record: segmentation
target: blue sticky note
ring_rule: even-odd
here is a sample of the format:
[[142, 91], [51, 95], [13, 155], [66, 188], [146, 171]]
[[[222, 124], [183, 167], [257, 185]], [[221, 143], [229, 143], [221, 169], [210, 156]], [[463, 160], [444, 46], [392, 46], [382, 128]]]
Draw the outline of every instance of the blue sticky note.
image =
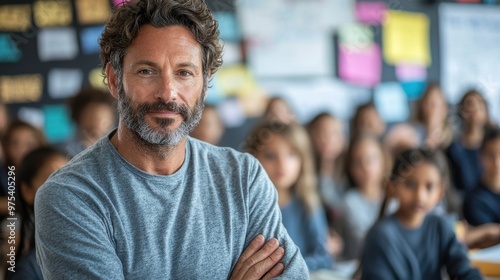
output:
[[374, 97], [374, 103], [380, 115], [384, 121], [389, 123], [402, 122], [408, 120], [410, 113], [408, 99], [405, 92], [400, 84], [395, 82], [389, 83], [383, 83], [376, 87]]
[[405, 82], [402, 82], [401, 85], [407, 96], [409, 100], [416, 100], [420, 98], [424, 91], [427, 85], [425, 81], [409, 81]]
[[207, 96], [205, 100], [206, 105], [207, 104], [216, 105], [220, 103], [226, 98], [223, 93], [222, 90], [219, 85], [217, 76], [214, 76], [210, 82], [209, 85], [207, 92]]
[[47, 105], [43, 107], [43, 112], [45, 117], [44, 128], [45, 134], [49, 142], [53, 143], [62, 142], [70, 138], [74, 134], [75, 130], [75, 126], [72, 122], [70, 117], [70, 113], [66, 105]]
[[214, 15], [219, 24], [220, 36], [221, 40], [234, 41], [240, 41], [241, 37], [240, 27], [237, 21], [235, 14], [230, 12], [215, 12]]
[[96, 27], [92, 27], [84, 28], [81, 32], [80, 36], [82, 47], [82, 49], [85, 54], [89, 54], [98, 53], [100, 48], [98, 42], [99, 39], [104, 28], [104, 26], [98, 26]]
[[0, 34], [0, 62], [16, 62], [20, 60], [22, 55], [21, 53], [15, 44], [11, 40], [8, 34]]

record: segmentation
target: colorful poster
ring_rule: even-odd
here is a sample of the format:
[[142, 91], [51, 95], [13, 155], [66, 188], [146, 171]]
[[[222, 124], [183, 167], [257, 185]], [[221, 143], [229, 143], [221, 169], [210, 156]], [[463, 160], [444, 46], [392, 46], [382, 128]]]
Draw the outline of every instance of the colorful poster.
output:
[[425, 14], [419, 13], [412, 13], [392, 10], [388, 12], [383, 25], [383, 51], [386, 62], [390, 64], [407, 63], [417, 64], [427, 66], [431, 64], [430, 46], [429, 39], [429, 19]]
[[89, 83], [94, 87], [103, 89], [107, 89], [107, 85], [104, 82], [104, 78], [100, 68], [94, 68], [89, 72], [88, 77]]
[[76, 34], [75, 30], [72, 28], [54, 28], [52, 29], [47, 29], [41, 30], [38, 34], [38, 51], [39, 57], [41, 61], [60, 60], [70, 60], [75, 58], [78, 54], [78, 48]]
[[82, 88], [83, 74], [80, 69], [51, 69], [48, 74], [48, 88], [49, 96], [54, 99], [68, 98], [73, 96]]
[[217, 83], [220, 88], [222, 92], [228, 96], [238, 95], [242, 95], [255, 93], [258, 89], [257, 83], [249, 70], [246, 66], [242, 65], [232, 65], [234, 66], [225, 67], [221, 68], [216, 74], [217, 78]]
[[67, 0], [55, 0], [51, 1], [43, 0], [39, 0], [34, 3], [33, 6], [34, 19], [35, 23], [38, 27], [46, 27], [63, 26], [67, 26], [71, 24], [73, 19], [72, 12], [72, 8], [71, 3]]
[[409, 105], [407, 97], [403, 89], [399, 83], [392, 82], [390, 83], [383, 83], [375, 88], [374, 99], [374, 103], [380, 115], [384, 121], [390, 123], [403, 122], [409, 119], [410, 113]]
[[104, 29], [104, 26], [97, 26], [95, 27], [90, 27], [82, 29], [80, 36], [80, 39], [83, 53], [87, 54], [91, 54], [98, 53], [100, 49], [99, 43], [98, 42], [101, 35]]
[[40, 100], [42, 96], [43, 88], [43, 79], [42, 75], [38, 74], [32, 74], [30, 75], [2, 76], [0, 76], [0, 92], [1, 100], [6, 103], [36, 102]]
[[214, 12], [214, 16], [218, 22], [219, 26], [220, 34], [220, 38], [225, 41], [237, 41], [241, 40], [241, 36], [240, 27], [235, 14], [231, 12]]
[[373, 42], [374, 35], [372, 29], [368, 26], [361, 24], [357, 23], [355, 24], [351, 24], [343, 26], [339, 30], [339, 40], [342, 45], [352, 50], [357, 51], [363, 50], [367, 48], [370, 48]]
[[395, 66], [395, 71], [397, 79], [401, 81], [422, 81], [427, 79], [427, 72], [426, 68], [420, 65], [412, 64], [399, 64]]
[[21, 120], [31, 124], [40, 129], [43, 130], [44, 126], [44, 115], [42, 110], [38, 108], [28, 107], [21, 107], [18, 111], [17, 113], [17, 117]]
[[49, 105], [43, 106], [44, 120], [44, 129], [46, 137], [49, 142], [54, 143], [62, 142], [68, 139], [73, 135], [75, 130], [75, 126], [72, 122], [70, 117], [70, 113], [68, 107], [64, 104], [60, 105]]
[[0, 63], [5, 62], [16, 62], [20, 60], [22, 56], [21, 52], [17, 47], [11, 40], [9, 35], [4, 33], [0, 33]]
[[31, 17], [31, 5], [24, 4], [22, 5], [0, 5], [0, 31], [9, 31], [20, 32], [28, 30], [32, 26]]
[[377, 44], [373, 44], [366, 48], [362, 49], [351, 49], [341, 44], [339, 47], [339, 77], [346, 81], [354, 84], [368, 87], [372, 87], [379, 83], [381, 79], [382, 64], [381, 59], [380, 49]]
[[386, 2], [356, 2], [356, 11], [355, 13], [357, 21], [363, 23], [371, 25], [380, 25], [384, 22], [385, 15], [387, 8]]
[[108, 0], [76, 0], [76, 11], [78, 19], [80, 23], [85, 25], [92, 24], [102, 24], [106, 22], [111, 15], [110, 10], [110, 6]]

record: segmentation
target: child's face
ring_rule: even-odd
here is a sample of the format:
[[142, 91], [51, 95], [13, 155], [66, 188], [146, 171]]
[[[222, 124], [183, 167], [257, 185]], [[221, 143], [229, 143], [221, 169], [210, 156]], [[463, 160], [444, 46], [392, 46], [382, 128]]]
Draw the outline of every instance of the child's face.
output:
[[6, 153], [9, 153], [15, 166], [19, 166], [22, 160], [26, 154], [35, 149], [39, 147], [39, 144], [35, 134], [30, 129], [24, 128], [20, 128], [13, 131], [7, 145], [7, 149]]
[[487, 142], [484, 146], [481, 155], [481, 160], [484, 170], [484, 177], [492, 179], [496, 179], [500, 178], [500, 139], [496, 139]]
[[67, 158], [60, 156], [54, 156], [49, 159], [47, 164], [46, 164], [39, 170], [36, 175], [33, 179], [30, 186], [24, 186], [22, 194], [23, 194], [23, 198], [28, 205], [33, 205], [36, 192], [43, 184], [47, 180], [49, 176], [60, 168], [67, 163]]
[[301, 159], [299, 154], [281, 135], [273, 134], [258, 153], [256, 157], [261, 163], [273, 183], [278, 190], [285, 190], [291, 188], [296, 182], [299, 176], [301, 167]]
[[428, 95], [422, 103], [422, 107], [423, 113], [426, 119], [426, 123], [429, 125], [436, 125], [441, 124], [445, 121], [448, 111], [446, 102], [439, 88], [434, 88]]
[[422, 218], [438, 204], [442, 197], [444, 192], [444, 187], [442, 181], [441, 175], [438, 169], [434, 164], [424, 163], [411, 167], [414, 169], [405, 178], [397, 178], [392, 184], [394, 193], [400, 204], [398, 212], [402, 214], [402, 216], [411, 220], [415, 218]]
[[328, 117], [324, 117], [319, 120], [313, 132], [312, 130], [312, 139], [318, 154], [325, 159], [329, 160], [333, 160], [341, 154], [343, 149], [345, 145], [345, 138], [343, 130], [343, 123], [339, 120]]
[[385, 129], [385, 124], [378, 113], [374, 108], [366, 108], [360, 113], [357, 125], [357, 128], [360, 132], [380, 136], [384, 133]]
[[214, 145], [217, 145], [224, 132], [224, 127], [222, 122], [216, 110], [212, 108], [206, 108], [203, 112], [202, 118], [200, 122], [196, 128], [192, 131], [191, 136]]
[[113, 128], [115, 121], [115, 117], [113, 109], [109, 106], [105, 104], [99, 103], [91, 103], [84, 108], [79, 119], [79, 123], [80, 129], [83, 134], [84, 140], [89, 142], [89, 144], [92, 144], [100, 138], [102, 137]]
[[352, 158], [350, 166], [351, 174], [356, 185], [359, 187], [376, 185], [380, 186], [382, 182], [384, 173], [384, 164], [383, 155], [379, 145], [373, 139], [367, 139], [357, 143], [352, 152]]
[[484, 101], [480, 97], [476, 95], [471, 95], [465, 99], [463, 105], [461, 109], [461, 114], [466, 123], [480, 125], [485, 125], [488, 119], [486, 108]]

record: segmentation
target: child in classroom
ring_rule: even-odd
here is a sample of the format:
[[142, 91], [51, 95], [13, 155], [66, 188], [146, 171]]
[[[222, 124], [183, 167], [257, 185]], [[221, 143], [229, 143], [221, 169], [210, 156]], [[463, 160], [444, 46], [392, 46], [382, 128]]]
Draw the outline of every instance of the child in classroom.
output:
[[480, 149], [481, 161], [484, 171], [482, 178], [477, 184], [475, 188], [470, 191], [465, 197], [463, 208], [464, 216], [468, 223], [473, 226], [477, 226], [485, 224], [500, 224], [500, 129], [496, 128], [492, 128], [486, 132], [485, 136]]
[[450, 222], [444, 218], [430, 213], [443, 197], [447, 185], [449, 173], [446, 159], [441, 152], [422, 148], [408, 150], [396, 157], [388, 186], [388, 192], [399, 201], [399, 206], [395, 213], [384, 217], [384, 210], [380, 213], [381, 218], [371, 229], [366, 238], [361, 261], [361, 279], [443, 279], [443, 270], [445, 267], [450, 279], [482, 279], [480, 273], [471, 266], [466, 247], [457, 240]]
[[368, 103], [362, 105], [357, 108], [352, 119], [352, 123], [350, 132], [351, 136], [355, 136], [361, 134], [370, 134], [375, 136], [379, 138], [382, 138], [386, 132], [386, 124], [378, 112], [377, 109], [373, 103]]
[[19, 261], [16, 267], [16, 271], [10, 275], [10, 279], [43, 279], [41, 272], [36, 260], [35, 243], [35, 224], [34, 205], [35, 195], [37, 191], [50, 175], [67, 163], [68, 159], [63, 152], [51, 147], [45, 146], [34, 150], [27, 154], [23, 160], [18, 171], [18, 185], [16, 189], [16, 208], [19, 212], [21, 226], [19, 240], [16, 257]]
[[317, 193], [317, 183], [309, 136], [304, 128], [297, 124], [284, 124], [273, 121], [265, 121], [254, 127], [247, 140], [245, 150], [255, 156], [260, 162], [276, 188], [278, 195], [278, 203], [282, 216], [282, 222], [288, 233], [300, 250], [310, 272], [322, 269], [331, 269], [333, 261], [326, 248], [327, 230], [326, 218]]
[[367, 232], [377, 219], [384, 196], [384, 184], [385, 178], [390, 168], [390, 157], [380, 141], [375, 135], [372, 134], [356, 135], [351, 139], [345, 160], [345, 172], [350, 187], [345, 191], [343, 208], [344, 228], [341, 233], [345, 243], [344, 259], [349, 260], [358, 258], [361, 251], [364, 238]]

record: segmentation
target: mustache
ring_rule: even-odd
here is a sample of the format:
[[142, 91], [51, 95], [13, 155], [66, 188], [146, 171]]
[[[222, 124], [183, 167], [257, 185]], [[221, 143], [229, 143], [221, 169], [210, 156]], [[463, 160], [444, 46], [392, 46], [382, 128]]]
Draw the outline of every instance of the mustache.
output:
[[182, 104], [178, 104], [172, 101], [165, 103], [164, 102], [146, 103], [140, 105], [138, 109], [138, 111], [141, 115], [145, 115], [147, 113], [152, 111], [157, 112], [168, 111], [181, 114], [181, 116], [186, 120], [189, 116], [189, 109], [186, 105]]

